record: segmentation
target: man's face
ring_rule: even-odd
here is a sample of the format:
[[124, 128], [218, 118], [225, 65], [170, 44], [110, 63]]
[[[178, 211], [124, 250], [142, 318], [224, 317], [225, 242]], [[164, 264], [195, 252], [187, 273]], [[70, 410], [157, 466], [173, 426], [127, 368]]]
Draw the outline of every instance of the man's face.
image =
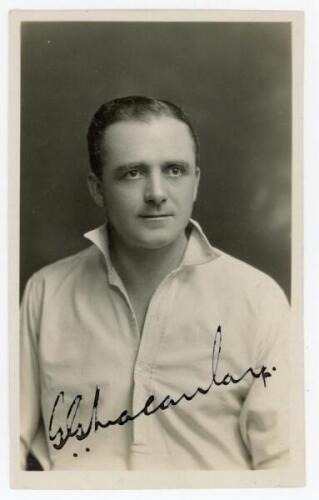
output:
[[107, 218], [117, 236], [126, 246], [148, 249], [156, 249], [173, 244], [181, 237], [188, 223], [196, 196], [199, 178], [199, 171], [196, 167], [193, 141], [187, 126], [179, 120], [165, 116], [160, 117], [150, 117], [149, 121], [128, 121], [115, 123], [106, 129], [101, 146], [106, 151], [101, 183], [99, 188], [103, 197]]

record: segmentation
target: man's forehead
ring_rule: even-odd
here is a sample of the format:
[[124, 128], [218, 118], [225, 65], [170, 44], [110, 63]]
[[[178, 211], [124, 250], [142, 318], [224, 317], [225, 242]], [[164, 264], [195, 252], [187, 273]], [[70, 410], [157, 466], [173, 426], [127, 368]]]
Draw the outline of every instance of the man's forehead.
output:
[[119, 134], [125, 134], [134, 132], [139, 133], [140, 130], [143, 134], [147, 130], [152, 130], [164, 135], [167, 130], [171, 129], [180, 130], [181, 133], [186, 132], [190, 135], [188, 127], [184, 122], [174, 117], [167, 115], [155, 115], [149, 114], [138, 118], [133, 118], [117, 121], [108, 126], [104, 131], [104, 138], [110, 135]]
[[184, 150], [194, 151], [195, 146], [193, 138], [188, 127], [184, 122], [173, 117], [164, 115], [156, 116], [151, 115], [141, 119], [134, 119], [119, 121], [114, 123], [105, 129], [102, 139], [102, 146], [106, 150], [125, 149], [129, 148], [135, 150], [152, 145], [154, 147], [164, 147], [173, 149], [180, 148]]

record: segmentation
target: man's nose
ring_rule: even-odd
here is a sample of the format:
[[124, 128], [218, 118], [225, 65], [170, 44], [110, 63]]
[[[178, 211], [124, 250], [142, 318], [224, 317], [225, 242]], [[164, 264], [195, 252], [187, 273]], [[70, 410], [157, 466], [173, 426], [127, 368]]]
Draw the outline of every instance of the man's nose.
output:
[[167, 194], [166, 190], [165, 181], [162, 177], [162, 174], [158, 172], [152, 172], [148, 177], [147, 182], [145, 188], [144, 196], [145, 202], [152, 203], [159, 205], [167, 200]]

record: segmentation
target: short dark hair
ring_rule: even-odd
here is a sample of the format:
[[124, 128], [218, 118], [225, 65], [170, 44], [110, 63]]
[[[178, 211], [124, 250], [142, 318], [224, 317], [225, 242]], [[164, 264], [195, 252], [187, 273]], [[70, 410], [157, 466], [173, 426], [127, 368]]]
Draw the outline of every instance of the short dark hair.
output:
[[186, 124], [194, 142], [196, 164], [199, 165], [199, 141], [192, 124], [189, 118], [181, 108], [174, 104], [166, 100], [162, 100], [141, 96], [128, 96], [126, 97], [118, 98], [102, 104], [93, 116], [90, 123], [87, 134], [87, 139], [90, 163], [91, 169], [98, 177], [102, 176], [103, 161], [101, 151], [101, 140], [106, 129], [113, 124], [122, 121], [138, 120], [142, 121], [147, 119], [152, 116], [165, 116], [172, 117]]

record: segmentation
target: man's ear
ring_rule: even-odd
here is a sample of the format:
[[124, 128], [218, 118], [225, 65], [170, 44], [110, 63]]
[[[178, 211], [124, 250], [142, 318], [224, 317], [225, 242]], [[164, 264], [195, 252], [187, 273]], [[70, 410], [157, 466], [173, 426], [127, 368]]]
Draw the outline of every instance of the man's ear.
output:
[[198, 190], [200, 178], [200, 168], [198, 167], [196, 167], [196, 171], [195, 176], [196, 176], [194, 192], [193, 201], [194, 202], [196, 201]]
[[102, 180], [96, 176], [93, 172], [89, 172], [87, 179], [88, 185], [89, 190], [91, 195], [97, 206], [102, 207], [100, 208], [104, 207], [104, 199], [102, 185]]

